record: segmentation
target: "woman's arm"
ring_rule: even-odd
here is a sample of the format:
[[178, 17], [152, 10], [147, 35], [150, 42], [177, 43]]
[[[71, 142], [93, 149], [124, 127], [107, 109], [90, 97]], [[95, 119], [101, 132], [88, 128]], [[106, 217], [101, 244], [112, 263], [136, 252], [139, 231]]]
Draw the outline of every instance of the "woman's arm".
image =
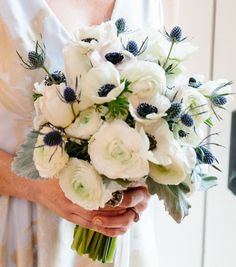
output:
[[89, 211], [84, 209], [79, 206], [74, 204], [64, 196], [64, 194], [59, 185], [58, 179], [51, 179], [29, 180], [23, 177], [16, 176], [11, 170], [11, 164], [13, 157], [9, 154], [1, 150], [0, 151], [0, 195], [6, 195], [21, 198], [38, 203], [43, 205], [61, 217], [69, 221], [87, 228], [93, 229], [109, 236], [116, 236], [125, 233], [134, 221], [135, 215], [133, 211], [126, 208], [135, 207], [138, 212], [142, 212], [146, 208], [149, 196], [146, 189], [141, 187], [132, 189], [127, 191], [124, 196], [124, 199], [120, 207], [116, 208], [107, 208], [96, 211]]
[[179, 10], [179, 6], [180, 0], [162, 0], [163, 9], [164, 17], [164, 24], [166, 29], [169, 30], [178, 23]]

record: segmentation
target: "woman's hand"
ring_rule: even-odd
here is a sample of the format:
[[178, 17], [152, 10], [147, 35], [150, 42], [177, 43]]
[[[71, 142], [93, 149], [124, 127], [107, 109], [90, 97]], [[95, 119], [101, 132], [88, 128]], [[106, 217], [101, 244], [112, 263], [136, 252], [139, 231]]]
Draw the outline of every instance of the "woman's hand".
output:
[[68, 199], [65, 196], [59, 185], [59, 181], [55, 178], [50, 180], [42, 180], [34, 181], [36, 190], [32, 190], [32, 197], [29, 197], [32, 201], [40, 203], [61, 217], [83, 227], [93, 229], [108, 236], [117, 236], [125, 233], [134, 222], [136, 215], [134, 211], [128, 208], [130, 207], [134, 207], [139, 214], [146, 208], [149, 197], [147, 190], [143, 187], [134, 188], [124, 192], [124, 199], [119, 207], [112, 208], [108, 207], [97, 211], [92, 211], [86, 210], [75, 204], [74, 204]]

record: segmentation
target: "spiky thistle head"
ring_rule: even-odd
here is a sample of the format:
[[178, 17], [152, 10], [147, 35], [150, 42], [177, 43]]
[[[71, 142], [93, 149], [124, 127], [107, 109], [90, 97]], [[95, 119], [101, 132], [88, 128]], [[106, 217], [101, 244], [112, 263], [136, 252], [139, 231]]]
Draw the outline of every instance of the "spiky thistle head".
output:
[[44, 65], [46, 57], [45, 48], [40, 45], [38, 41], [37, 40], [35, 47], [35, 49], [29, 52], [27, 60], [23, 59], [23, 58], [18, 51], [16, 51], [18, 56], [19, 57], [21, 61], [23, 66], [27, 69], [34, 70], [40, 68], [42, 68]]

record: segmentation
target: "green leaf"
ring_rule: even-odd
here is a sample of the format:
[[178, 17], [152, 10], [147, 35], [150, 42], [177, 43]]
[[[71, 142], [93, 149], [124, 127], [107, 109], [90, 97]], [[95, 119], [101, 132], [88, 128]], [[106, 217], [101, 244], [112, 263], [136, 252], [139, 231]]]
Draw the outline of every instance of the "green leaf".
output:
[[67, 153], [70, 157], [74, 157], [83, 160], [90, 160], [90, 158], [88, 152], [88, 141], [86, 140], [80, 140], [80, 143], [77, 143], [72, 141], [68, 141], [65, 146], [65, 149]]
[[215, 186], [217, 186], [218, 182], [217, 183], [218, 179], [218, 178], [214, 176], [206, 176], [201, 178], [201, 181], [200, 185], [199, 190], [204, 191], [206, 191], [211, 188]]
[[18, 152], [17, 152], [12, 164], [12, 168], [13, 172], [19, 176], [22, 176], [27, 178], [34, 179], [40, 178], [40, 176], [35, 166], [33, 159], [33, 153], [37, 139], [38, 135], [38, 133], [34, 131], [31, 131], [27, 136], [25, 141], [21, 146]]
[[208, 119], [203, 122], [207, 125], [207, 126], [211, 128], [211, 127], [215, 126], [214, 125], [211, 118], [208, 118]]
[[33, 95], [33, 100], [36, 101], [39, 97], [44, 96], [42, 94], [34, 92]]
[[178, 223], [179, 223], [189, 214], [189, 210], [191, 207], [186, 198], [185, 193], [182, 189], [183, 189], [183, 184], [180, 186], [168, 185], [164, 185], [156, 183], [151, 177], [148, 177], [146, 181], [149, 191], [152, 195], [156, 194], [157, 195], [159, 199], [164, 201], [165, 208], [166, 210], [173, 219]]

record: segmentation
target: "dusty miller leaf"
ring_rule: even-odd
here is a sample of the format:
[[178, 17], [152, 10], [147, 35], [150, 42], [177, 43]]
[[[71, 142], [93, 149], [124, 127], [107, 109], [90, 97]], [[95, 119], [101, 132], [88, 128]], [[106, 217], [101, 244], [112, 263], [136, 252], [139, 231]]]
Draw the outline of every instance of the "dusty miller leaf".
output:
[[35, 179], [40, 178], [40, 176], [35, 166], [33, 159], [33, 153], [34, 149], [37, 139], [38, 133], [34, 132], [36, 131], [31, 131], [27, 136], [25, 141], [21, 146], [18, 152], [17, 152], [12, 164], [12, 168], [13, 172], [19, 176], [28, 177], [26, 178]]
[[164, 185], [156, 183], [152, 178], [148, 177], [146, 181], [149, 191], [152, 195], [156, 194], [157, 195], [159, 199], [164, 201], [165, 209], [174, 220], [178, 223], [179, 223], [189, 214], [189, 210], [191, 207], [186, 198], [185, 193], [182, 189], [186, 188], [184, 184], [184, 186]]

